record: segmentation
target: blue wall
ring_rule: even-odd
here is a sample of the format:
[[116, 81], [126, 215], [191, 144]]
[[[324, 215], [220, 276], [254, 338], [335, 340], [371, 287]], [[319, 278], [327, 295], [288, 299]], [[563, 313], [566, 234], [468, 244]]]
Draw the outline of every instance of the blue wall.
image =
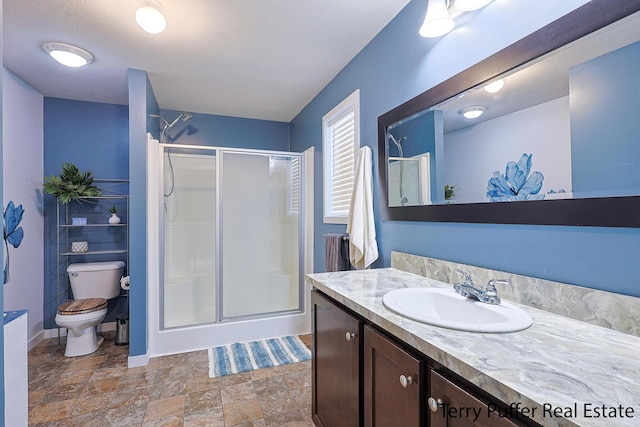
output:
[[[128, 179], [128, 106], [78, 101], [54, 98], [44, 98], [44, 176], [59, 175], [63, 162], [72, 162], [82, 170], [91, 170], [95, 178], [110, 179]], [[56, 250], [56, 202], [54, 197], [49, 195], [45, 197], [44, 215], [45, 244], [44, 253], [44, 328], [56, 328], [55, 319], [58, 304], [56, 274], [57, 269]], [[109, 309], [110, 313], [105, 321], [112, 321], [117, 313], [126, 311], [126, 299], [110, 301]], [[74, 257], [73, 261], [84, 262], [108, 259], [83, 259]]]
[[[290, 128], [288, 123], [214, 115], [192, 113], [193, 117], [187, 123], [180, 120], [171, 128], [167, 131], [166, 142], [190, 145], [201, 145], [283, 151], [288, 151], [290, 146], [289, 139]], [[161, 116], [170, 123], [182, 112], [170, 110], [161, 110]]]
[[[640, 122], [637, 118], [637, 113], [640, 109], [640, 84], [638, 80], [638, 71], [640, 67], [640, 41], [570, 69], [571, 143], [572, 174], [573, 192], [580, 197], [597, 197], [601, 195], [636, 195], [640, 193]], [[608, 148], [602, 151], [603, 144]]]
[[[458, 28], [442, 38], [426, 39], [417, 35], [426, 9], [426, 0], [414, 0], [309, 103], [291, 123], [291, 145], [293, 151], [301, 151], [315, 145], [315, 245], [314, 264], [317, 271], [322, 271], [324, 258], [322, 233], [345, 232], [345, 226], [322, 223], [322, 168], [321, 117], [356, 89], [360, 89], [361, 103], [361, 142], [372, 147], [377, 158], [377, 117], [391, 109], [523, 37], [584, 3], [584, 0], [570, 0], [562, 2], [546, 2], [544, 7], [532, 0], [514, 2], [496, 0], [482, 10], [461, 16], [458, 20]], [[391, 250], [401, 251], [591, 287], [640, 296], [637, 279], [640, 274], [640, 230], [579, 227], [526, 226], [378, 221], [376, 227], [381, 257], [374, 267], [389, 266]], [[374, 205], [376, 217], [380, 217], [377, 194]], [[374, 186], [378, 185], [377, 168], [374, 168]]]
[[158, 119], [151, 118], [150, 114], [157, 114], [159, 110], [157, 102], [146, 73], [139, 70], [129, 69], [128, 74], [129, 98], [129, 143], [130, 215], [130, 267], [129, 271], [131, 280], [130, 297], [130, 356], [137, 356], [146, 354], [147, 348], [147, 270], [146, 189], [146, 172], [147, 132], [151, 132], [154, 137], [158, 137], [157, 131]]

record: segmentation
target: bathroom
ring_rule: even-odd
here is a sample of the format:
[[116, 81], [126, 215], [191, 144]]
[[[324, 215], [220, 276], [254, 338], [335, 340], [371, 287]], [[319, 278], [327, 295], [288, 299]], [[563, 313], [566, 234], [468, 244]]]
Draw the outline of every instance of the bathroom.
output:
[[[131, 71], [127, 77], [129, 105], [122, 105], [65, 99], [43, 95], [25, 83], [27, 77], [14, 74], [8, 62], [3, 72], [3, 181], [4, 205], [11, 199], [27, 209], [22, 223], [26, 238], [18, 249], [11, 248], [11, 282], [4, 286], [3, 310], [29, 309], [29, 340], [34, 344], [55, 328], [44, 315], [51, 310], [52, 289], [48, 278], [51, 273], [51, 226], [56, 218], [36, 210], [43, 202], [38, 192], [41, 177], [58, 173], [63, 161], [74, 161], [99, 177], [129, 179], [132, 205], [130, 274], [132, 278], [130, 332], [130, 361], [143, 365], [148, 351], [146, 242], [145, 163], [146, 131], [151, 130], [159, 137], [157, 123], [146, 124], [142, 118], [148, 113], [157, 113], [171, 120], [182, 111], [161, 108], [164, 102], [154, 99], [149, 87], [153, 73]], [[198, 114], [198, 108], [183, 107], [195, 115], [190, 122], [178, 124], [171, 135], [181, 144], [206, 144], [215, 146], [302, 152], [313, 146], [315, 150], [314, 218], [312, 239], [314, 271], [322, 271], [324, 263], [324, 234], [345, 232], [345, 225], [325, 224], [322, 219], [321, 148], [321, 117], [355, 89], [360, 88], [362, 145], [370, 145], [377, 154], [377, 117], [586, 2], [576, 0], [540, 7], [538, 2], [497, 0], [480, 12], [461, 17], [460, 28], [443, 38], [433, 40], [421, 38], [416, 31], [424, 17], [427, 1], [415, 0], [410, 2], [361, 52], [290, 120], [282, 121], [244, 119], [225, 115]], [[376, 227], [380, 256], [374, 267], [388, 267], [392, 250], [502, 270], [524, 275], [640, 297], [637, 285], [640, 230], [632, 228], [382, 221], [379, 207], [376, 211]], [[402, 43], [402, 60], [387, 59], [390, 46]], [[110, 143], [96, 143], [98, 137]], [[4, 0], [5, 8], [13, 2]], [[474, 43], [481, 36], [483, 44]], [[501, 32], [494, 31], [499, 22]]]

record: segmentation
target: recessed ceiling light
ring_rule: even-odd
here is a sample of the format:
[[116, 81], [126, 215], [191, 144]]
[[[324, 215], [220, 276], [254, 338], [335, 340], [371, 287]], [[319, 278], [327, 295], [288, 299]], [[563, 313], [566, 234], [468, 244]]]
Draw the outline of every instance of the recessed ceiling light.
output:
[[[158, 9], [147, 4], [147, 5], [140, 7], [135, 13], [135, 19], [137, 23], [142, 29], [151, 34], [157, 34], [165, 30], [166, 26], [166, 19]], [[156, 4], [159, 6], [159, 2], [153, 2]]]
[[479, 9], [489, 4], [492, 0], [455, 0], [454, 5], [455, 8], [460, 11], [465, 12], [474, 10]]
[[487, 109], [485, 106], [470, 106], [472, 107], [467, 107], [460, 110], [461, 114], [468, 119], [473, 119], [477, 118], [483, 114]]
[[90, 63], [93, 61], [92, 55], [87, 51], [78, 47], [69, 44], [56, 42], [50, 42], [43, 45], [43, 49], [54, 59], [61, 64], [71, 67], [80, 67]]
[[495, 93], [502, 89], [504, 85], [504, 80], [500, 79], [489, 84], [484, 87], [484, 90], [490, 93]]

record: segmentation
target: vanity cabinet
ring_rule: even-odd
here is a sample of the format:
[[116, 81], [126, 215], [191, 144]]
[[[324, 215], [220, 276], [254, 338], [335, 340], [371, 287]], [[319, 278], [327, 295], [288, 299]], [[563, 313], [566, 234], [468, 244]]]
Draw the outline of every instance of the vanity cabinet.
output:
[[418, 427], [424, 425], [421, 404], [423, 400], [423, 362], [405, 349], [396, 344], [368, 325], [364, 327], [364, 427], [388, 426]]
[[476, 387], [460, 379], [446, 369], [409, 346], [397, 341], [378, 329], [368, 321], [314, 289], [311, 296], [312, 308], [312, 415], [315, 425], [321, 427], [396, 427], [460, 427], [475, 426], [482, 427], [539, 426], [535, 422], [514, 411], [509, 412], [510, 408]]
[[318, 292], [313, 291], [311, 299], [312, 307], [312, 415], [315, 426], [330, 427], [360, 427], [361, 411], [360, 395], [361, 387], [360, 360], [361, 348], [362, 322], [336, 305]]
[[513, 427], [526, 425], [510, 419], [512, 414], [509, 413], [508, 408], [499, 408], [495, 405], [489, 404], [475, 396], [460, 386], [434, 370], [429, 370], [429, 378], [430, 392], [427, 400], [430, 427]]

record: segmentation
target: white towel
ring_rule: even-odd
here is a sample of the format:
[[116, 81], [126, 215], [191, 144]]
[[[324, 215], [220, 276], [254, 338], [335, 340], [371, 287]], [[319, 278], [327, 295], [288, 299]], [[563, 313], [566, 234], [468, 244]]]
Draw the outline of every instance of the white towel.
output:
[[349, 236], [349, 251], [350, 261], [356, 269], [364, 269], [370, 266], [378, 257], [373, 208], [372, 173], [372, 152], [368, 146], [364, 146], [359, 151], [352, 195], [351, 199], [347, 229]]

